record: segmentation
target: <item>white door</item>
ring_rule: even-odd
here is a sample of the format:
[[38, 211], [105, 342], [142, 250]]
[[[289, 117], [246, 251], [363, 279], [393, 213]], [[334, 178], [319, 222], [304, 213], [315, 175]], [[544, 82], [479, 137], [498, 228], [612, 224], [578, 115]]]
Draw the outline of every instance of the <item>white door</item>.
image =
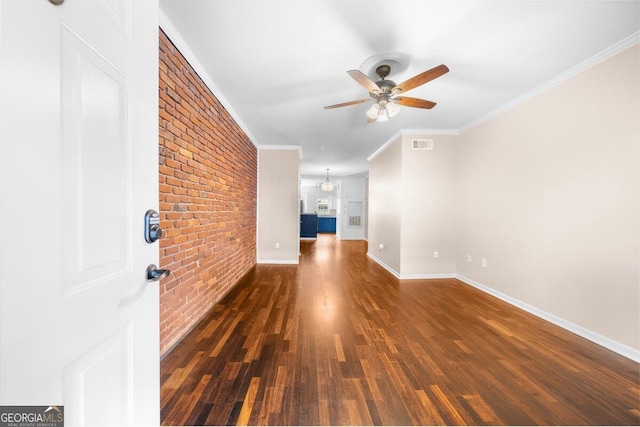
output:
[[159, 284], [146, 281], [146, 266], [158, 263], [158, 242], [148, 245], [143, 238], [144, 212], [158, 206], [157, 164], [158, 0], [67, 0], [59, 7], [46, 0], [0, 0], [0, 405], [64, 405], [66, 425], [159, 425]]

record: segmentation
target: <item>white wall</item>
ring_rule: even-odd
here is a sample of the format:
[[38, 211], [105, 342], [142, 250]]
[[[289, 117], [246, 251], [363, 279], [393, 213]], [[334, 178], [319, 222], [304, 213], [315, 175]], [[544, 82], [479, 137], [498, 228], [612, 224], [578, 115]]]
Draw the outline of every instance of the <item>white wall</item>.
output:
[[[635, 46], [568, 81], [461, 135], [458, 160], [459, 244], [458, 273], [477, 282], [615, 341], [634, 348], [640, 348], [639, 154], [640, 135], [639, 82], [639, 47]], [[487, 268], [481, 268], [480, 259], [487, 258]], [[467, 253], [472, 256], [472, 263], [466, 261]]]
[[258, 191], [257, 214], [257, 263], [284, 263], [291, 264], [298, 263], [299, 251], [299, 178], [300, 151], [298, 147], [273, 149], [268, 147], [259, 147], [258, 154]]
[[[365, 240], [366, 215], [365, 210], [365, 178], [341, 178], [340, 181], [339, 195], [340, 203], [337, 222], [337, 234], [340, 239], [345, 240]], [[362, 210], [361, 214], [362, 220], [360, 227], [350, 227], [348, 211], [349, 202], [356, 203], [360, 203]]]
[[340, 181], [330, 177], [330, 181], [334, 184], [334, 189], [330, 192], [324, 192], [320, 187], [314, 186], [309, 186], [307, 182], [312, 181], [319, 184], [325, 181], [326, 177], [322, 178], [318, 177], [303, 177], [302, 181], [304, 185], [301, 185], [300, 190], [300, 198], [304, 204], [304, 213], [317, 213], [317, 207], [316, 203], [308, 204], [309, 196], [314, 200], [321, 199], [328, 199], [329, 203], [330, 209], [337, 210], [338, 202], [337, 204]]

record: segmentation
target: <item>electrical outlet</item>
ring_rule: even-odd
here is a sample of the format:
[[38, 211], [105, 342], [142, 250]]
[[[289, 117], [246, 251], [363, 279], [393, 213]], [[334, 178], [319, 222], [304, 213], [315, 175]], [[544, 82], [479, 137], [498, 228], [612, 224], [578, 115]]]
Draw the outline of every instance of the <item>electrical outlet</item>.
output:
[[277, 249], [281, 248], [280, 247], [279, 243], [275, 243], [275, 248]]
[[438, 251], [434, 251], [433, 256], [434, 258], [438, 258], [439, 254]]
[[472, 256], [468, 254], [467, 257], [467, 262], [472, 262]]
[[482, 259], [481, 262], [482, 267], [485, 268], [487, 267], [487, 261], [486, 259]]
[[383, 251], [384, 247], [384, 245], [385, 244], [381, 243], [379, 245], [379, 251]]

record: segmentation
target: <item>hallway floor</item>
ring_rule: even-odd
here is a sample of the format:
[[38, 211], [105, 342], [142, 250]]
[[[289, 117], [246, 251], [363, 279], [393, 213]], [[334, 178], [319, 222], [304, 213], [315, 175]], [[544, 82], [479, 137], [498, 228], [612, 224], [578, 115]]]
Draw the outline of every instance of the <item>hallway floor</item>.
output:
[[366, 241], [337, 241], [334, 235], [320, 234], [317, 241], [302, 241], [300, 265], [257, 265], [161, 363], [161, 417], [163, 425], [600, 425], [640, 425], [640, 365], [453, 279], [399, 281], [366, 256]]

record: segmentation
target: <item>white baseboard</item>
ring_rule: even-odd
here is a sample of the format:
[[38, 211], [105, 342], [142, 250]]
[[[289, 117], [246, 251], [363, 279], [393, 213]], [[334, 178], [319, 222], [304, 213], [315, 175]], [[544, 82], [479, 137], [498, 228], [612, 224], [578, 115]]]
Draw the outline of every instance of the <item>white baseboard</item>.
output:
[[533, 306], [495, 290], [487, 286], [459, 274], [421, 274], [403, 275], [399, 273], [372, 254], [368, 251], [367, 256], [369, 257], [396, 277], [401, 280], [422, 279], [438, 279], [455, 278], [465, 283], [542, 319], [550, 322], [560, 327], [636, 362], [640, 363], [640, 350], [628, 346], [611, 339], [598, 334], [592, 331]]
[[423, 274], [401, 274], [396, 271], [391, 267], [386, 264], [381, 260], [369, 252], [368, 251], [367, 256], [374, 260], [377, 263], [391, 273], [397, 278], [401, 280], [408, 280], [431, 279], [446, 279], [457, 278], [457, 275], [454, 273], [445, 273]]
[[367, 252], [367, 256], [369, 257], [392, 274], [397, 278], [400, 279], [400, 274], [397, 272], [392, 268], [379, 259], [369, 252]]
[[465, 283], [495, 297], [545, 320], [608, 349], [634, 361], [640, 363], [640, 350], [628, 346], [598, 334], [585, 328], [528, 304], [493, 289], [487, 286], [473, 280], [457, 274], [455, 277]]
[[268, 260], [258, 259], [256, 264], [277, 264], [294, 265], [299, 264], [299, 260], [298, 259], [292, 260]]
[[560, 327], [636, 362], [640, 363], [640, 350], [628, 346], [611, 339], [598, 334], [592, 331], [533, 306], [495, 290], [487, 286], [468, 278], [458, 274], [431, 274], [409, 275], [402, 275], [389, 266], [368, 251], [367, 256], [369, 257], [400, 280], [419, 279], [456, 278], [463, 282], [484, 292], [532, 314], [542, 319], [550, 322]]
[[399, 279], [406, 280], [411, 280], [432, 279], [448, 279], [457, 278], [457, 275], [454, 273], [435, 273], [431, 274], [401, 274]]

